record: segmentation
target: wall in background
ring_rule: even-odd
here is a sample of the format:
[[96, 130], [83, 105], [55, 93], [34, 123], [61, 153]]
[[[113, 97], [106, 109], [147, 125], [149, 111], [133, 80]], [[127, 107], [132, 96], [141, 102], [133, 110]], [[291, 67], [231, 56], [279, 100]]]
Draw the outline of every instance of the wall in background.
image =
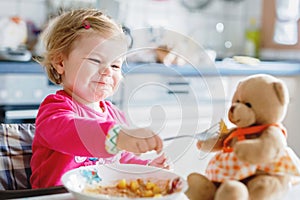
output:
[[45, 0], [1, 0], [0, 3], [0, 17], [15, 16], [19, 16], [26, 20], [33, 21], [38, 27], [42, 27], [45, 23], [47, 19], [47, 9], [46, 5]]
[[236, 1], [214, 0], [203, 9], [191, 10], [184, 8], [180, 0], [172, 0], [158, 1], [152, 0], [151, 4], [145, 4], [150, 0], [131, 0], [129, 1], [121, 1], [121, 13], [120, 20], [132, 28], [138, 28], [150, 26], [157, 27], [162, 26], [186, 35], [190, 36], [206, 48], [212, 49], [217, 51], [219, 57], [225, 57], [244, 53], [245, 30], [249, 24], [250, 19], [254, 18], [258, 26], [260, 26], [261, 18], [261, 10], [262, 0], [244, 0]]
[[[163, 27], [172, 30], [190, 37], [206, 48], [215, 50], [218, 57], [229, 57], [237, 54], [239, 55], [244, 54], [245, 38], [245, 30], [249, 24], [250, 18], [254, 18], [258, 26], [260, 26], [261, 16], [262, 0], [213, 0], [205, 8], [201, 9], [189, 10], [182, 5], [181, 0], [122, 0], [116, 1], [119, 5], [119, 12], [117, 17], [120, 22], [132, 29], [147, 27], [154, 27], [152, 28]], [[53, 1], [41, 0], [0, 0], [0, 17], [18, 15], [24, 19], [33, 21], [39, 27], [43, 27], [48, 18], [49, 9], [47, 5]], [[108, 2], [107, 0], [90, 0], [89, 3], [94, 2], [95, 7], [100, 7]], [[56, 2], [67, 2], [60, 0], [56, 0]]]

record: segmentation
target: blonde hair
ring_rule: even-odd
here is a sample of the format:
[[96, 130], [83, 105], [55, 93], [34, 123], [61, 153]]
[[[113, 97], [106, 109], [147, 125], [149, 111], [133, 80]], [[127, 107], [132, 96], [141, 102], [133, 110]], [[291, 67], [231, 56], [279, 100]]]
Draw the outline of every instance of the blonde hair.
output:
[[43, 56], [42, 60], [37, 60], [41, 65], [45, 67], [50, 81], [56, 84], [62, 84], [61, 76], [56, 70], [52, 64], [61, 55], [68, 56], [72, 49], [73, 44], [76, 39], [83, 34], [90, 33], [99, 33], [101, 36], [106, 38], [118, 35], [125, 38], [122, 28], [118, 24], [98, 10], [94, 9], [76, 9], [78, 10], [69, 11], [62, 14], [54, 19], [48, 26], [43, 33], [43, 38], [45, 45], [46, 51]]

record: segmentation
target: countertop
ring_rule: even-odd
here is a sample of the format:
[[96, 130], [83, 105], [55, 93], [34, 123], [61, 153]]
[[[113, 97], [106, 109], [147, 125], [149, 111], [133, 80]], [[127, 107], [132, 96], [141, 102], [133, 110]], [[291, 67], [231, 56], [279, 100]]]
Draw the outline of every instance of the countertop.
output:
[[17, 62], [1, 61], [0, 64], [0, 74], [5, 73], [31, 73], [29, 74], [36, 73], [43, 73], [45, 72], [42, 66], [36, 62], [32, 61], [28, 62]]
[[[214, 76], [218, 75], [225, 76], [229, 76], [248, 75], [260, 73], [265, 73], [273, 75], [290, 76], [295, 76], [300, 75], [300, 62], [276, 61], [263, 61], [259, 64], [255, 66], [237, 63], [233, 61], [217, 61], [214, 63], [208, 64], [204, 64], [197, 67], [194, 67], [190, 65], [178, 66], [173, 65], [168, 67], [163, 64], [157, 63], [125, 63], [123, 67], [123, 71], [124, 75], [131, 73], [154, 73], [170, 75], [197, 76]], [[45, 73], [44, 68], [37, 63], [33, 61], [29, 62], [5, 62], [1, 61], [0, 64], [0, 74], [7, 73]]]

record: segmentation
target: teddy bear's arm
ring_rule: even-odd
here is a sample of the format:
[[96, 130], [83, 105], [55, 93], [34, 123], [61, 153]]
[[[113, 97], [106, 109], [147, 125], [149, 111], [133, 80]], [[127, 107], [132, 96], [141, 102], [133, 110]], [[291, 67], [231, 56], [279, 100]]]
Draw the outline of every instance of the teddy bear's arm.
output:
[[202, 151], [207, 152], [214, 152], [222, 150], [223, 146], [223, 143], [225, 139], [226, 139], [229, 134], [222, 134], [215, 137], [213, 137], [208, 139], [204, 141], [198, 140], [197, 144], [197, 148]]
[[286, 145], [286, 141], [285, 137], [280, 128], [274, 126], [270, 126], [270, 127], [263, 131], [263, 132], [260, 137], [253, 139], [248, 139], [236, 142], [234, 146], [234, 151], [237, 157], [241, 160], [254, 164], [264, 163], [268, 163], [272, 161], [277, 158], [281, 151], [282, 150], [283, 150]]

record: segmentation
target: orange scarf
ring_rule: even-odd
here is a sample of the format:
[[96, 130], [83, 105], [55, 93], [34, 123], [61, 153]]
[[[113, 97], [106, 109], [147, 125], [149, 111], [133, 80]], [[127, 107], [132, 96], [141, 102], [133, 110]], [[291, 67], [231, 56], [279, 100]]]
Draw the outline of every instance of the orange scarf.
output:
[[223, 145], [223, 152], [232, 152], [233, 150], [233, 148], [229, 146], [229, 142], [234, 138], [237, 138], [238, 141], [244, 140], [246, 135], [256, 134], [261, 132], [263, 131], [270, 126], [275, 126], [280, 128], [285, 137], [287, 137], [286, 129], [280, 124], [279, 124], [275, 123], [277, 124], [269, 124], [254, 126], [242, 128], [238, 128], [235, 130], [224, 140]]

